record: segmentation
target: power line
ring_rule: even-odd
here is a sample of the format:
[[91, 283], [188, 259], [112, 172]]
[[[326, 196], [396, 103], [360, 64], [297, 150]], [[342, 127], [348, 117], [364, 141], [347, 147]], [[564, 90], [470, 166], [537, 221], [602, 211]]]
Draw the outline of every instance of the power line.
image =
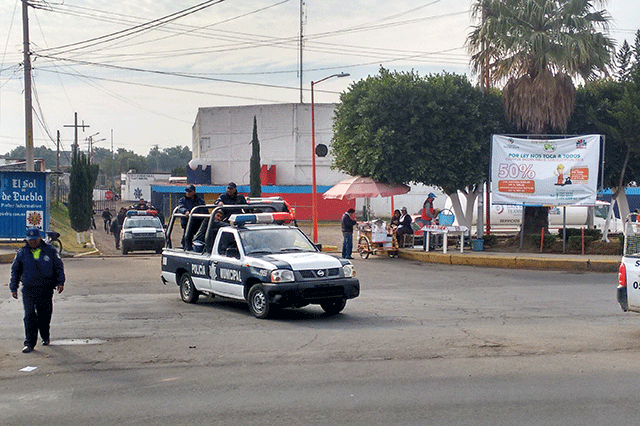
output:
[[36, 56], [60, 61], [67, 61], [79, 64], [90, 65], [106, 68], [139, 72], [153, 74], [164, 75], [187, 78], [192, 79], [196, 79], [244, 85], [293, 90], [297, 90], [299, 89], [290, 86], [286, 86], [263, 83], [256, 83], [241, 81], [209, 77], [205, 76], [200, 76], [184, 73], [155, 70], [149, 70], [141, 68], [119, 66], [110, 64], [98, 63], [73, 59], [62, 58], [48, 55], [35, 54]]
[[98, 44], [110, 42], [161, 26], [173, 21], [197, 12], [220, 3], [225, 0], [208, 0], [199, 4], [165, 16], [130, 28], [105, 35], [82, 41], [56, 47], [49, 49], [43, 51], [57, 51], [58, 54], [67, 53], [88, 47], [94, 46]]

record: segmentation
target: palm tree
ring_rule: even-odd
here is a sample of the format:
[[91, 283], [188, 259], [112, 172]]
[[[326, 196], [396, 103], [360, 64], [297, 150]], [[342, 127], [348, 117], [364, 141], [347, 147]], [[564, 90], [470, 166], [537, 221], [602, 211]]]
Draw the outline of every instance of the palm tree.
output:
[[[572, 79], [577, 78], [587, 81], [601, 75], [606, 75], [614, 49], [614, 42], [607, 35], [610, 17], [606, 10], [594, 10], [594, 4], [605, 4], [603, 0], [477, 0], [472, 7], [473, 15], [481, 21], [472, 31], [467, 40], [473, 70], [481, 74], [481, 79], [487, 86], [505, 83], [503, 90], [506, 117], [520, 128], [529, 133], [547, 133], [552, 130], [564, 131], [575, 106], [575, 88]], [[538, 232], [543, 225], [547, 229], [547, 215], [527, 207], [525, 214], [525, 233]], [[527, 217], [537, 217], [532, 221], [526, 221]]]

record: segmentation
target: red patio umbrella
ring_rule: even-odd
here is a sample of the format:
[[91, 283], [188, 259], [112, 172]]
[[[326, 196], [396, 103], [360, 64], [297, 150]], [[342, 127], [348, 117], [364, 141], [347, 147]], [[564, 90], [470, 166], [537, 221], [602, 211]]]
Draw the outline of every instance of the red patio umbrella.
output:
[[409, 193], [410, 187], [403, 184], [395, 184], [391, 183], [377, 182], [368, 177], [363, 177], [357, 176], [341, 181], [323, 194], [324, 199], [339, 199], [372, 198], [379, 196], [385, 197]]

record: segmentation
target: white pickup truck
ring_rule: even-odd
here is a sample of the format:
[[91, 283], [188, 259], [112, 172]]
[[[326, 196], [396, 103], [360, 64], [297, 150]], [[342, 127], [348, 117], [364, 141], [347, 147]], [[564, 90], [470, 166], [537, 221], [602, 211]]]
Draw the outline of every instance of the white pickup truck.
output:
[[619, 268], [618, 278], [617, 297], [619, 303], [623, 311], [631, 311], [640, 313], [640, 217], [637, 213], [633, 213], [627, 216], [624, 225], [624, 241], [623, 256]]
[[[182, 301], [195, 304], [200, 294], [246, 301], [252, 314], [258, 318], [267, 318], [274, 306], [299, 308], [311, 304], [319, 304], [327, 314], [337, 314], [343, 310], [347, 300], [357, 297], [360, 292], [360, 286], [351, 261], [322, 253], [301, 230], [293, 226], [274, 224], [283, 220], [288, 213], [273, 213], [233, 214], [228, 218], [230, 226], [212, 226], [208, 222], [206, 236], [202, 245], [193, 244], [199, 252], [170, 247], [170, 239], [162, 254], [162, 282], [179, 285]], [[213, 222], [215, 213], [221, 208], [212, 206], [209, 221]], [[242, 206], [225, 207], [225, 211], [236, 211]], [[194, 208], [202, 210], [208, 208], [199, 206]], [[176, 219], [172, 218], [169, 231]]]

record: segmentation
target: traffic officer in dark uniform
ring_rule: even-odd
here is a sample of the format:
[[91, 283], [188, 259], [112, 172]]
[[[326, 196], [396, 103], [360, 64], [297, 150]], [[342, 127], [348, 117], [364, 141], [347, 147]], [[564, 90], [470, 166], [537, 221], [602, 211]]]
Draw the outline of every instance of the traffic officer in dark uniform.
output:
[[42, 340], [42, 344], [46, 346], [50, 343], [50, 324], [53, 308], [53, 293], [55, 289], [59, 294], [64, 290], [65, 276], [63, 264], [55, 248], [45, 243], [41, 238], [40, 231], [36, 228], [30, 228], [26, 234], [26, 245], [18, 251], [12, 265], [11, 270], [10, 290], [14, 299], [18, 298], [18, 289], [20, 281], [22, 281], [22, 296], [25, 315], [24, 319], [25, 335], [23, 353], [30, 353], [36, 345], [39, 331]]

